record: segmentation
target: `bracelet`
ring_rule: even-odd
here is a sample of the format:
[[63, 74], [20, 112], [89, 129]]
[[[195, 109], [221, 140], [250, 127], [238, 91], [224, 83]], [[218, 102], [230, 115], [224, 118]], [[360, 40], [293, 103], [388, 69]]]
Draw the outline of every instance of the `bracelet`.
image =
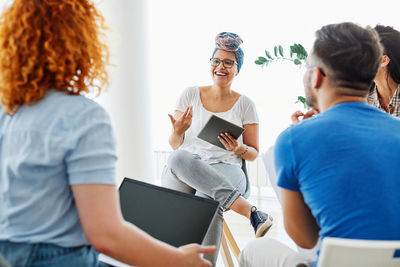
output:
[[239, 155], [241, 157], [248, 152], [248, 146], [244, 144], [246, 147], [245, 151]]

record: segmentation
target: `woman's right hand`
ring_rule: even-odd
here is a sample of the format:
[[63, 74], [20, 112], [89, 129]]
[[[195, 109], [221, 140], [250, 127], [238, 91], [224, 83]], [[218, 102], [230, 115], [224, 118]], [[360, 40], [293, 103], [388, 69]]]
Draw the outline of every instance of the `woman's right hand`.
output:
[[192, 116], [193, 110], [192, 106], [188, 106], [184, 112], [176, 119], [170, 114], [167, 115], [171, 118], [170, 119], [173, 127], [174, 134], [178, 135], [179, 136], [185, 133], [187, 129], [191, 126], [192, 120]]

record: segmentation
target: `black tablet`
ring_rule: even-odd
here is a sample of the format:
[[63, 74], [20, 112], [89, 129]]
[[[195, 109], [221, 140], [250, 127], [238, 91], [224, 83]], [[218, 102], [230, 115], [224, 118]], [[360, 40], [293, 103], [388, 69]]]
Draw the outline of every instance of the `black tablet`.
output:
[[245, 129], [244, 128], [232, 123], [217, 116], [212, 115], [208, 121], [200, 132], [197, 137], [201, 139], [219, 147], [225, 149], [224, 145], [219, 141], [218, 136], [222, 133], [228, 132], [232, 136], [236, 139], [238, 139]]

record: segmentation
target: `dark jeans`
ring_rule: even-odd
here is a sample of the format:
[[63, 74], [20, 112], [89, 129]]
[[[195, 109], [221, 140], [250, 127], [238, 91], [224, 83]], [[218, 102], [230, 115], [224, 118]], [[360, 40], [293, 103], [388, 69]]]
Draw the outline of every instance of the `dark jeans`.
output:
[[51, 244], [40, 243], [34, 244], [5, 242], [7, 241], [0, 241], [0, 253], [12, 267], [51, 267], [55, 266], [60, 267], [70, 267], [74, 266], [79, 267], [104, 267], [108, 265], [99, 262], [98, 257], [98, 252], [94, 250], [91, 246], [83, 246], [66, 248]]

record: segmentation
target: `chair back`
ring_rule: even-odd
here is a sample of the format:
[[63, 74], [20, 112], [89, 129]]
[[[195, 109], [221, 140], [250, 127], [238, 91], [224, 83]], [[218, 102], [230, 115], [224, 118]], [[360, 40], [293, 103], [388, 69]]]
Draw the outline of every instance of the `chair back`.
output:
[[250, 195], [251, 191], [251, 187], [247, 171], [246, 162], [243, 158], [242, 160], [242, 169], [245, 175], [246, 179], [246, 187], [245, 192], [242, 196], [247, 199]]
[[270, 184], [275, 192], [280, 202], [281, 202], [281, 192], [277, 185], [278, 179], [275, 169], [274, 162], [274, 147], [270, 146], [262, 155], [263, 162], [265, 167]]
[[400, 241], [361, 240], [357, 239], [331, 238], [327, 237], [323, 240], [317, 267], [335, 267], [340, 266], [344, 267], [348, 266], [355, 267], [389, 267], [400, 266]]

